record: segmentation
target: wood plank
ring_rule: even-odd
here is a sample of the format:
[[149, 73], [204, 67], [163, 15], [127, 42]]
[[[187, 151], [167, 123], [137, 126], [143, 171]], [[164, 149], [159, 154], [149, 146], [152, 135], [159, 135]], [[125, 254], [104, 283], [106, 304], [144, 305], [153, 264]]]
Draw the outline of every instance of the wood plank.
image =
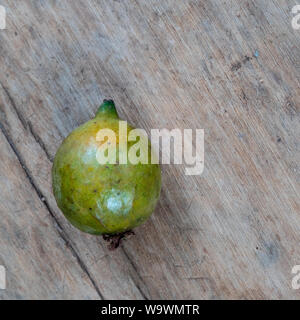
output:
[[[4, 131], [19, 154], [39, 196], [44, 197], [49, 208], [48, 213], [60, 226], [64, 235], [84, 266], [96, 288], [104, 298], [186, 298], [191, 299], [274, 298], [299, 299], [300, 292], [291, 288], [291, 266], [300, 263], [299, 228], [300, 223], [299, 182], [299, 145], [300, 47], [299, 32], [291, 28], [291, 1], [268, 0], [254, 1], [183, 1], [167, 0], [159, 3], [153, 0], [129, 1], [80, 1], [26, 1], [15, 3], [4, 1], [9, 17], [7, 30], [0, 32], [0, 63], [2, 72], [0, 76], [1, 122]], [[189, 177], [184, 175], [184, 166], [163, 166], [163, 192], [159, 207], [149, 222], [136, 230], [137, 236], [124, 243], [121, 250], [111, 253], [98, 238], [82, 234], [69, 225], [57, 208], [51, 192], [50, 169], [55, 152], [63, 138], [77, 126], [91, 118], [103, 98], [114, 98], [123, 119], [148, 130], [152, 128], [205, 128], [205, 171], [201, 176]], [[13, 291], [24, 297], [29, 295], [28, 291], [14, 287]], [[65, 290], [64, 295], [72, 296], [71, 288]]]
[[1, 195], [0, 208], [1, 217], [0, 234], [0, 264], [6, 268], [6, 290], [0, 290], [0, 299], [69, 299], [73, 298], [80, 299], [99, 299], [99, 296], [89, 278], [79, 265], [76, 256], [67, 247], [67, 243], [60, 235], [60, 231], [45, 206], [40, 200], [25, 173], [18, 159], [2, 133], [0, 133], [0, 145], [1, 149], [0, 158], [1, 163], [0, 170]]

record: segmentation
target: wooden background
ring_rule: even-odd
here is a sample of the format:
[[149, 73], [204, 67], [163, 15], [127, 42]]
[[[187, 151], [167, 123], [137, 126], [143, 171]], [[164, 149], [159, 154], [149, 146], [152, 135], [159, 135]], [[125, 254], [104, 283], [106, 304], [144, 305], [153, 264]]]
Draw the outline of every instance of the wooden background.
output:
[[[41, 0], [1, 1], [7, 10], [7, 30], [0, 30], [0, 239], [0, 264], [7, 268], [7, 290], [0, 290], [0, 299], [271, 299], [300, 299], [300, 290], [292, 290], [292, 267], [300, 262], [300, 214], [299, 189], [300, 130], [299, 113], [300, 81], [300, 30], [293, 30], [291, 25], [293, 1], [275, 0], [195, 0], [179, 1], [131, 0], [119, 1], [81, 0], [71, 1]], [[163, 165], [163, 187], [160, 203], [151, 219], [144, 225], [136, 229], [136, 235], [114, 252], [109, 251], [102, 239], [81, 233], [69, 224], [57, 207], [52, 194], [50, 170], [55, 153], [63, 138], [75, 128], [92, 117], [103, 98], [113, 98], [122, 118], [148, 131], [152, 128], [203, 128], [205, 132], [205, 170], [201, 176], [185, 176], [183, 166]]]

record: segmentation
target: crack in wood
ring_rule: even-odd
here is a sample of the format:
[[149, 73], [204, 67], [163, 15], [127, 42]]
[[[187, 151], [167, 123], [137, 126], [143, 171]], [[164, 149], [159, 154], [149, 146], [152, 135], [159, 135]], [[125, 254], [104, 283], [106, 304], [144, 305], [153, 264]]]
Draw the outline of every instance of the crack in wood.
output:
[[24, 171], [29, 182], [35, 191], [49, 213], [51, 218], [54, 222], [55, 227], [58, 233], [65, 243], [77, 261], [79, 265], [83, 271], [88, 277], [91, 283], [99, 296], [103, 300], [105, 300], [97, 285], [95, 281], [89, 272], [87, 267], [78, 254], [75, 249], [60, 223], [59, 222], [42, 193], [36, 185], [23, 159], [9, 135], [6, 131], [4, 127], [0, 121], [0, 129], [11, 148], [15, 154], [20, 164]]
[[[135, 265], [131, 259], [123, 246], [122, 245], [122, 250], [127, 260], [132, 267], [135, 272], [142, 283], [147, 287], [138, 271]], [[141, 294], [144, 299], [145, 300], [149, 300], [148, 298], [141, 288], [140, 288], [139, 284], [135, 283], [137, 282], [133, 280], [135, 279], [132, 279], [135, 285]]]
[[26, 128], [27, 130], [27, 123], [25, 119], [21, 113], [19, 111], [14, 100], [11, 95], [8, 89], [0, 82], [0, 84], [2, 88], [7, 96], [16, 114], [21, 123], [25, 130]]
[[29, 120], [28, 123], [28, 127], [31, 134], [35, 140], [40, 146], [46, 155], [49, 161], [52, 162], [53, 162], [53, 159], [49, 153], [44, 143], [40, 137], [36, 133], [33, 129], [32, 123]]
[[0, 82], [0, 84], [8, 98], [17, 116], [25, 130], [28, 128], [31, 134], [37, 143], [38, 143], [45, 153], [50, 162], [53, 162], [53, 160], [46, 147], [43, 141], [42, 140], [36, 133], [33, 129], [32, 123], [29, 121], [27, 122], [20, 112], [19, 112], [15, 102], [10, 93], [8, 89]]

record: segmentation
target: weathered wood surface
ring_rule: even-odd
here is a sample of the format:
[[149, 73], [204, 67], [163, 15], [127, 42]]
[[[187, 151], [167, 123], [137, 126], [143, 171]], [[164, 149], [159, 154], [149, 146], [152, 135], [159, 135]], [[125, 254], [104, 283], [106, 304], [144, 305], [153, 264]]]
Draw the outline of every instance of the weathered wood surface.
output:
[[[300, 263], [299, 143], [300, 51], [300, 32], [291, 28], [293, 1], [272, 0], [224, 1], [215, 0], [165, 1], [144, 0], [138, 1], [66, 1], [44, 0], [4, 1], [0, 2], [7, 8], [7, 30], [0, 30], [0, 148], [0, 215], [0, 264], [7, 268], [7, 290], [0, 290], [0, 298], [66, 299], [156, 299], [178, 298], [195, 299], [239, 299], [300, 298], [300, 290], [292, 290], [292, 266]], [[136, 236], [125, 242], [120, 250], [109, 252], [102, 239], [81, 233], [70, 226], [57, 207], [51, 191], [51, 162], [62, 139], [77, 126], [91, 118], [103, 98], [114, 98], [122, 117], [137, 126], [149, 130], [153, 128], [205, 128], [205, 170], [201, 176], [184, 176], [184, 167], [171, 165], [163, 167], [163, 189], [160, 203], [152, 218], [136, 231]]]

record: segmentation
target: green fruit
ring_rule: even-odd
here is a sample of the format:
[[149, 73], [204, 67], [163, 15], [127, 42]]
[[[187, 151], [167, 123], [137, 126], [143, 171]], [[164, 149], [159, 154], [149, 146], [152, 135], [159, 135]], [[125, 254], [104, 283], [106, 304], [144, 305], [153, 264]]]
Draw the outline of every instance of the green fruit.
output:
[[[52, 170], [53, 190], [58, 206], [70, 222], [81, 231], [97, 235], [112, 235], [124, 233], [142, 224], [149, 218], [155, 207], [159, 198], [161, 186], [161, 172], [158, 164], [151, 164], [150, 143], [148, 148], [149, 154], [149, 164], [118, 164], [119, 155], [117, 151], [117, 164], [101, 164], [97, 161], [96, 154], [101, 143], [97, 141], [96, 136], [99, 130], [107, 128], [113, 130], [116, 135], [117, 146], [120, 139], [125, 137], [119, 136], [119, 118], [112, 100], [104, 100], [94, 118], [73, 131], [63, 142], [56, 154]], [[128, 142], [128, 149], [137, 142]], [[127, 134], [134, 128], [128, 125]]]

